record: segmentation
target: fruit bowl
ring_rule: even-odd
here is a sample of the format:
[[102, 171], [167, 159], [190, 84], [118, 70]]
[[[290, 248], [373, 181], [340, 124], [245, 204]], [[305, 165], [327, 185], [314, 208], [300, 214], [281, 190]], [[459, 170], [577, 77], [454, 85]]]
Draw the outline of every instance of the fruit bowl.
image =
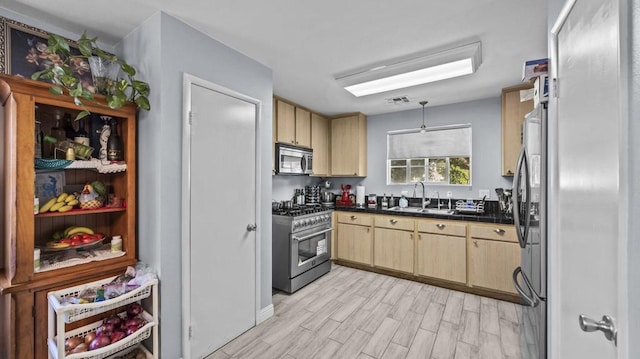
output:
[[79, 205], [81, 209], [96, 209], [101, 208], [104, 204], [103, 202], [97, 199], [92, 200], [83, 202], [79, 202]]
[[55, 251], [63, 251], [73, 249], [78, 249], [90, 247], [102, 244], [106, 237], [101, 234], [102, 238], [96, 238], [89, 242], [84, 242], [79, 244], [73, 245], [70, 243], [65, 243], [58, 240], [54, 240], [47, 242], [45, 246], [41, 246], [39, 247], [41, 250], [50, 252]]

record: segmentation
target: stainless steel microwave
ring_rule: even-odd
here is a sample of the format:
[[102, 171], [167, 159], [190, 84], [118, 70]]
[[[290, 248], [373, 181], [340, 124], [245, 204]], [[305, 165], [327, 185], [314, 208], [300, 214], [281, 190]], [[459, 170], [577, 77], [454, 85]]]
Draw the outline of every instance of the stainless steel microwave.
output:
[[313, 174], [313, 154], [312, 149], [284, 144], [276, 143], [275, 153], [276, 159], [275, 168], [276, 166], [276, 174], [285, 175], [309, 175]]

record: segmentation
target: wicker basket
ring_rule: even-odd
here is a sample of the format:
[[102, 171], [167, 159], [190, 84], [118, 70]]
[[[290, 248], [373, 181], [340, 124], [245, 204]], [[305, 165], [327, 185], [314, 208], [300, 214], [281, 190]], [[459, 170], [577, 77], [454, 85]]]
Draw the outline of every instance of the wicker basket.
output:
[[100, 208], [105, 204], [101, 201], [96, 199], [93, 200], [84, 202], [80, 202], [79, 205], [81, 209], [96, 209]]

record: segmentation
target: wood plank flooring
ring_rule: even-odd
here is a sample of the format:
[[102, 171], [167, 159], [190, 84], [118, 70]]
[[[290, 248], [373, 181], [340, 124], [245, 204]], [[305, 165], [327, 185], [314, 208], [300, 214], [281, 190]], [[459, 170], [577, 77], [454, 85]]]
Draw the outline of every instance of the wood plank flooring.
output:
[[273, 297], [275, 315], [227, 344], [206, 359], [273, 359], [277, 358], [298, 359], [332, 358], [337, 359], [406, 359], [421, 358], [444, 359], [509, 359], [520, 358], [519, 341], [519, 320], [521, 308], [516, 304], [478, 296], [342, 266], [334, 265], [331, 272], [292, 295], [276, 292]]

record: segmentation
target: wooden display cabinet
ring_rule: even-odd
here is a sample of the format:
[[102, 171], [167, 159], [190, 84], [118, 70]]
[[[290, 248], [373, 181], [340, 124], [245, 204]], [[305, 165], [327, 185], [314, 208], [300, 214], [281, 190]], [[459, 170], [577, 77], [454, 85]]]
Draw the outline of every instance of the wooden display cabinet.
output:
[[[64, 169], [65, 186], [81, 186], [87, 182], [98, 180], [104, 182], [115, 196], [122, 198], [125, 207], [103, 207], [98, 209], [34, 214], [35, 178], [39, 170], [35, 170], [35, 137], [36, 105], [38, 119], [45, 134], [55, 125], [55, 114], [68, 113], [74, 118], [81, 109], [75, 105], [71, 97], [54, 95], [49, 92], [49, 84], [8, 75], [0, 74], [0, 98], [4, 107], [0, 113], [0, 135], [3, 139], [3, 148], [0, 152], [0, 162], [3, 173], [2, 191], [3, 219], [0, 229], [2, 233], [2, 261], [0, 265], [0, 308], [2, 312], [0, 358], [46, 358], [46, 342], [41, 342], [42, 335], [35, 336], [37, 326], [46, 323], [47, 318], [42, 316], [42, 308], [46, 307], [46, 302], [40, 303], [45, 296], [37, 294], [50, 289], [84, 281], [90, 281], [110, 275], [123, 273], [127, 266], [136, 264], [136, 107], [132, 103], [116, 110], [106, 107], [103, 96], [95, 95], [101, 106], [85, 100], [87, 109], [95, 115], [109, 116], [117, 120], [119, 131], [124, 144], [125, 171], [113, 173], [100, 173], [95, 169]], [[106, 243], [112, 235], [122, 235], [122, 255], [76, 265], [72, 262], [55, 262], [39, 271], [34, 271], [34, 250], [52, 239], [52, 233], [72, 225], [87, 226], [107, 236]], [[99, 153], [99, 144], [90, 144], [96, 148], [94, 156]]]

